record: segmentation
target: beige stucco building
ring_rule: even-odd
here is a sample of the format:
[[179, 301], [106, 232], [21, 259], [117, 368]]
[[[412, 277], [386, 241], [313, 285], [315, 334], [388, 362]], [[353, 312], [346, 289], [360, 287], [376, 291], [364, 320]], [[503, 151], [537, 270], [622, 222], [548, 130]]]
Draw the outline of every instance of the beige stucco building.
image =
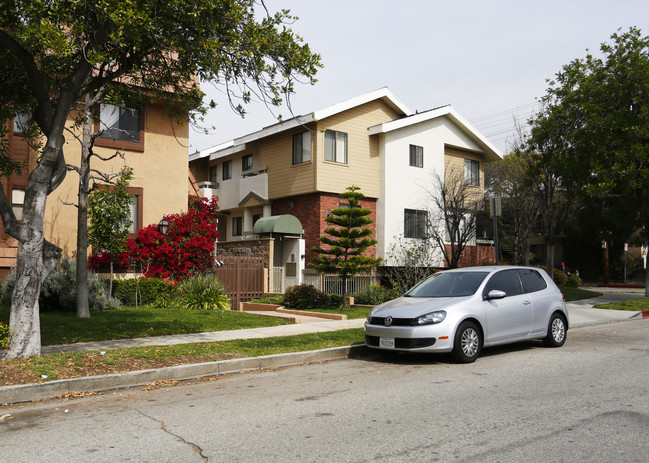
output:
[[[106, 159], [118, 152], [124, 154], [105, 161], [93, 156], [91, 168], [106, 173], [118, 172], [125, 166], [131, 167], [134, 174], [129, 192], [133, 195], [132, 216], [132, 233], [151, 223], [158, 223], [164, 215], [187, 210], [189, 190], [187, 148], [189, 143], [188, 124], [180, 124], [176, 117], [172, 118], [164, 104], [149, 104], [139, 110], [122, 109], [109, 105], [99, 105], [98, 112], [100, 121], [96, 128], [104, 131], [103, 135], [96, 139], [94, 150], [96, 154]], [[77, 228], [77, 203], [79, 176], [76, 171], [70, 170], [63, 182], [48, 198], [44, 224], [44, 234], [46, 239], [61, 247], [64, 256], [71, 256], [76, 250]], [[2, 180], [3, 191], [11, 201], [15, 212], [21, 214], [28, 173], [35, 165], [38, 152], [30, 149], [21, 134], [21, 126], [14, 121], [9, 121], [9, 144], [12, 158], [26, 162], [30, 168]], [[15, 264], [17, 242], [2, 231], [0, 233], [0, 270], [4, 275]], [[81, 154], [80, 141], [68, 133], [64, 147], [66, 163], [79, 166]], [[91, 185], [103, 182], [94, 180]]]

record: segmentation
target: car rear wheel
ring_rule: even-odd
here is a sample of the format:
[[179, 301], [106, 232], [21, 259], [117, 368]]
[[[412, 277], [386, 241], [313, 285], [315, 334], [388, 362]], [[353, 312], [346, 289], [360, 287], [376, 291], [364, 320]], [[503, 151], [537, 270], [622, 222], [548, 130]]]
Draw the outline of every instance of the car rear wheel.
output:
[[548, 332], [546, 337], [544, 340], [545, 344], [550, 347], [561, 347], [565, 343], [566, 337], [566, 323], [564, 317], [558, 313], [554, 313], [550, 319], [548, 327]]
[[465, 322], [460, 325], [457, 331], [454, 341], [453, 355], [456, 361], [463, 363], [470, 363], [475, 361], [481, 352], [482, 344], [482, 336], [480, 331], [476, 324], [472, 322]]

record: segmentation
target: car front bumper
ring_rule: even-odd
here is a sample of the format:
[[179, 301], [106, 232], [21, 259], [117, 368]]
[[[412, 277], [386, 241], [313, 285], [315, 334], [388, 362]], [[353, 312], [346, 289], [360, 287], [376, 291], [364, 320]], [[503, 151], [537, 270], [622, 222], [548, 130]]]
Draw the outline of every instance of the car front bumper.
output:
[[[406, 351], [417, 352], [451, 352], [453, 348], [453, 340], [454, 330], [444, 323], [419, 326], [392, 326], [388, 327], [364, 322], [366, 343], [368, 347], [386, 350]], [[382, 337], [385, 342], [381, 342]]]

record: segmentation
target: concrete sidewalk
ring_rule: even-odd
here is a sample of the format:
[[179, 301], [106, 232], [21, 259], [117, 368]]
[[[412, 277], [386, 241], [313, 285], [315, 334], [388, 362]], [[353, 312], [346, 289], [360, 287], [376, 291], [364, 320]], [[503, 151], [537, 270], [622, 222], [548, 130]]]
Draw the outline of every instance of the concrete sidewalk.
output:
[[[70, 393], [89, 391], [99, 391], [145, 385], [155, 381], [172, 380], [185, 380], [228, 373], [286, 366], [302, 363], [340, 359], [364, 352], [365, 346], [347, 346], [308, 352], [301, 352], [168, 367], [159, 369], [136, 371], [119, 374], [61, 380], [21, 385], [0, 387], [0, 404], [29, 401], [50, 398]], [[42, 353], [74, 351], [106, 350], [140, 346], [171, 345], [177, 344], [288, 336], [310, 333], [333, 331], [362, 327], [365, 319], [339, 320], [313, 319], [309, 318], [298, 324], [291, 325], [217, 332], [188, 334], [53, 346], [42, 347]], [[592, 325], [609, 323], [627, 320], [641, 316], [642, 312], [633, 312], [598, 309], [592, 307], [596, 304], [629, 299], [644, 296], [638, 292], [607, 291], [602, 297], [567, 303], [571, 329]]]

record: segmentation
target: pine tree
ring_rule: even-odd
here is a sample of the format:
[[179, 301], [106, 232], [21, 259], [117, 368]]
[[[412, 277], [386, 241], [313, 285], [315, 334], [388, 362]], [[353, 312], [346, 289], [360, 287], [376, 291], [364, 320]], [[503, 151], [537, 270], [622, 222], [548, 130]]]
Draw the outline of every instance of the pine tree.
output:
[[349, 202], [348, 206], [336, 208], [324, 220], [331, 225], [318, 240], [326, 246], [311, 248], [318, 256], [308, 265], [321, 273], [334, 273], [340, 277], [343, 287], [343, 310], [347, 310], [347, 280], [359, 273], [367, 273], [381, 263], [381, 258], [368, 257], [362, 254], [370, 247], [378, 242], [374, 239], [369, 237], [374, 232], [366, 226], [373, 222], [368, 216], [372, 211], [360, 206], [359, 201], [365, 197], [359, 190], [358, 186], [350, 186], [339, 196]]

